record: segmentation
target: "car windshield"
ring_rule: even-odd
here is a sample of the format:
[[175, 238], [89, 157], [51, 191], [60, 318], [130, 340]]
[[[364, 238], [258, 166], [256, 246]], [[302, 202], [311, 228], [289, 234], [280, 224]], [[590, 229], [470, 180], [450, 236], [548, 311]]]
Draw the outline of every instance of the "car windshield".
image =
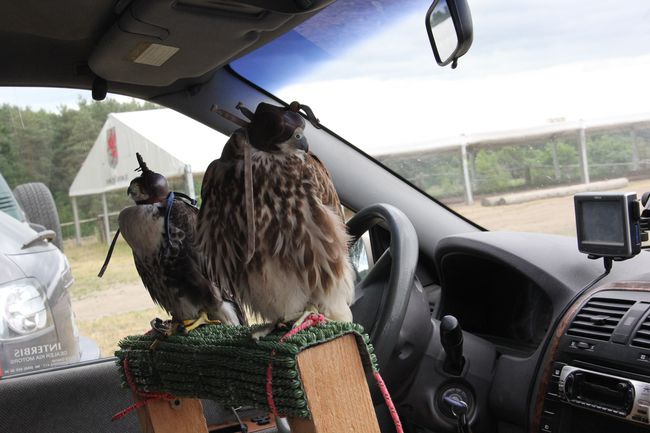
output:
[[650, 74], [650, 32], [646, 29], [650, 6], [645, 0], [634, 0], [624, 5], [604, 0], [586, 2], [498, 0], [470, 2], [474, 25], [474, 44], [455, 69], [437, 67], [424, 25], [429, 0], [393, 1], [340, 0], [294, 30], [231, 64], [235, 71], [286, 101], [296, 100], [311, 107], [323, 124], [427, 193], [487, 229], [534, 231], [574, 235], [572, 194], [580, 190], [628, 190], [640, 193], [650, 190], [647, 173], [650, 137], [650, 88], [646, 82]]

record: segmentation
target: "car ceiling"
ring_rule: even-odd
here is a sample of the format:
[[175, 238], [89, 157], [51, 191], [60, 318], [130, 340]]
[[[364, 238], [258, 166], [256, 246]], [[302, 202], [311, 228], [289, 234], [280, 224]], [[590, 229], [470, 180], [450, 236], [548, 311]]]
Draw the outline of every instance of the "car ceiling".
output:
[[[3, 60], [0, 70], [0, 85], [69, 87], [90, 89], [97, 77], [106, 80], [109, 92], [127, 94], [146, 99], [179, 91], [208, 80], [215, 70], [283, 34], [307, 19], [333, 0], [280, 0], [272, 2], [261, 0], [181, 0], [167, 1], [145, 0], [66, 0], [51, 2], [25, 0], [18, 2], [0, 2], [0, 55]], [[267, 9], [271, 3], [274, 10]]]

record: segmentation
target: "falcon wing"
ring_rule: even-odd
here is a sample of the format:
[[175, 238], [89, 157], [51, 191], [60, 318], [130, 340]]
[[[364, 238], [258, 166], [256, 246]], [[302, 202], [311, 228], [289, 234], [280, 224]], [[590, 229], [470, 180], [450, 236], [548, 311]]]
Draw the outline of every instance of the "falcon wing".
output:
[[317, 156], [310, 152], [307, 152], [305, 159], [305, 165], [313, 177], [317, 186], [316, 191], [323, 204], [330, 206], [334, 210], [336, 214], [340, 216], [341, 220], [345, 222], [345, 219], [339, 197], [334, 186], [330, 173], [322, 162]]
[[241, 302], [235, 290], [236, 286], [235, 278], [241, 273], [240, 262], [244, 252], [241, 243], [232, 241], [233, 235], [245, 220], [241, 209], [242, 197], [242, 192], [237, 186], [240, 180], [236, 167], [239, 161], [242, 147], [243, 130], [238, 130], [233, 133], [224, 148], [222, 156], [210, 164], [205, 173], [201, 190], [202, 203], [198, 218], [197, 233], [197, 246], [201, 254], [201, 264], [206, 275], [218, 285], [222, 297], [238, 306]]
[[169, 306], [166, 299], [163, 276], [160, 271], [160, 257], [159, 252], [163, 228], [163, 218], [158, 207], [154, 205], [135, 205], [126, 208], [121, 211], [118, 218], [120, 231], [123, 237], [132, 249], [136, 269], [145, 287], [148, 291], [153, 301], [170, 312]]
[[[209, 315], [214, 317], [218, 315], [223, 300], [229, 301], [238, 306], [231, 294], [223, 292], [210, 280], [200, 259], [198, 247], [197, 224], [199, 210], [181, 199], [176, 199], [172, 208], [169, 220], [170, 228], [170, 245], [161, 263], [168, 285], [178, 287], [178, 296], [188, 298], [194, 305], [201, 306]], [[239, 319], [241, 324], [243, 318], [238, 311]]]
[[153, 301], [164, 309], [169, 313], [171, 313], [162, 303], [163, 295], [162, 297], [160, 291], [164, 284], [161, 276], [157, 271], [156, 263], [153, 263], [149, 260], [142, 260], [134, 251], [133, 256], [136, 269], [141, 279], [143, 284], [149, 293]]

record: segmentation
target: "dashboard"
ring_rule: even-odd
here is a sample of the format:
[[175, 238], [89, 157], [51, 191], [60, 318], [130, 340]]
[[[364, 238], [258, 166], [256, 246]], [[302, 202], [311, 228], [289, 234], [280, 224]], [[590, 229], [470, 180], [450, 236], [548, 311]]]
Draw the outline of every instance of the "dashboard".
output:
[[634, 433], [647, 430], [650, 424], [650, 280], [630, 280], [610, 283], [586, 292], [570, 308], [561, 320], [549, 346], [536, 396], [534, 415], [535, 424], [534, 431], [549, 432], [606, 432], [613, 431]]
[[445, 278], [445, 285], [442, 315], [454, 315], [460, 322], [464, 330], [494, 343], [501, 353], [509, 353], [514, 355], [529, 356], [539, 346], [550, 325], [553, 310], [551, 301], [545, 291], [538, 285], [516, 269], [505, 264], [469, 253], [449, 253], [442, 258], [441, 265]]
[[[453, 431], [456, 422], [442, 411], [442, 396], [453, 392], [471, 399], [469, 418], [475, 432], [488, 431], [511, 432], [629, 432], [646, 431], [650, 425], [648, 410], [650, 403], [650, 275], [644, 271], [650, 268], [650, 255], [643, 253], [630, 260], [615, 263], [607, 276], [601, 260], [591, 260], [577, 251], [575, 239], [561, 236], [507, 232], [481, 232], [444, 238], [437, 245], [434, 261], [441, 291], [438, 316], [455, 315], [463, 330], [465, 366], [460, 374], [450, 374], [443, 369], [445, 354], [439, 341], [439, 322], [435, 319], [436, 332], [413, 382], [428, 384], [415, 387], [406, 404], [413, 403], [411, 415], [418, 424], [437, 431]], [[598, 308], [613, 302], [613, 306], [623, 305], [616, 316]], [[427, 395], [429, 410], [419, 410], [415, 401]], [[571, 374], [586, 383], [578, 387], [574, 378], [565, 391], [566, 378]], [[601, 299], [592, 299], [592, 310], [582, 311], [590, 299], [598, 293]], [[647, 396], [642, 398], [642, 394], [647, 384]]]

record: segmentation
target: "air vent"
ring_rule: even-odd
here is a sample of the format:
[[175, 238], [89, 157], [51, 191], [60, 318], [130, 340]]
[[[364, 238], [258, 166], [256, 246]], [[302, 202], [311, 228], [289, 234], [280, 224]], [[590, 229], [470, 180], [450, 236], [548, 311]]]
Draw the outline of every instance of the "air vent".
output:
[[650, 315], [645, 318], [645, 319], [635, 334], [632, 340], [631, 345], [644, 348], [650, 348]]
[[587, 303], [578, 313], [574, 318], [567, 332], [568, 335], [580, 336], [607, 342], [622, 318], [636, 301], [612, 298], [592, 297]]

